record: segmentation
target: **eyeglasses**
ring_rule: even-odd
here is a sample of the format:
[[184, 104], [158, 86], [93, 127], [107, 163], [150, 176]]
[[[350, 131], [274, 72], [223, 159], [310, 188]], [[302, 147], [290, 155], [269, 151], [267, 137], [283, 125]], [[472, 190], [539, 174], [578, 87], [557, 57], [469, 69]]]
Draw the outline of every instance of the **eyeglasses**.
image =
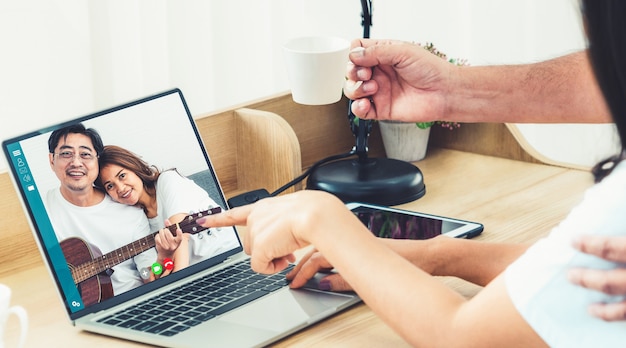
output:
[[93, 153], [87, 152], [81, 152], [77, 154], [76, 155], [74, 152], [70, 151], [62, 151], [64, 152], [55, 153], [60, 160], [64, 162], [68, 162], [73, 161], [76, 156], [77, 155], [79, 160], [84, 163], [89, 162], [95, 159], [97, 157], [92, 154]]

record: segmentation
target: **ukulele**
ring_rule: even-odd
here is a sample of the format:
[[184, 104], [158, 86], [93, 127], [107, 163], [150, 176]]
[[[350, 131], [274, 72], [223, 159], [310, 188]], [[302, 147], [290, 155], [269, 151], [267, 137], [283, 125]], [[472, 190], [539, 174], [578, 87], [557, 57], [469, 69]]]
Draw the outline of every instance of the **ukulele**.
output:
[[[82, 239], [74, 237], [63, 240], [60, 245], [65, 257], [73, 279], [86, 306], [111, 298], [114, 294], [110, 277], [113, 272], [113, 267], [145, 251], [156, 246], [155, 237], [159, 232], [157, 231], [124, 246], [102, 255], [97, 248], [91, 246]], [[207, 229], [195, 223], [199, 218], [221, 212], [221, 208], [217, 207], [204, 211], [188, 215], [181, 222], [166, 227], [175, 237], [178, 227], [186, 233], [195, 234]]]

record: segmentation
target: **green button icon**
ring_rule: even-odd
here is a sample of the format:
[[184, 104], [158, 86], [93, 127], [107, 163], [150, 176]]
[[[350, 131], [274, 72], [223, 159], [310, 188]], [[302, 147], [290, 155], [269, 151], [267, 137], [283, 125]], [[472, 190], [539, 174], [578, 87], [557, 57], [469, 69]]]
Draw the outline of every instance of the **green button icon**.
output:
[[152, 266], [152, 272], [156, 275], [160, 275], [163, 271], [162, 265], [157, 262], [155, 262]]

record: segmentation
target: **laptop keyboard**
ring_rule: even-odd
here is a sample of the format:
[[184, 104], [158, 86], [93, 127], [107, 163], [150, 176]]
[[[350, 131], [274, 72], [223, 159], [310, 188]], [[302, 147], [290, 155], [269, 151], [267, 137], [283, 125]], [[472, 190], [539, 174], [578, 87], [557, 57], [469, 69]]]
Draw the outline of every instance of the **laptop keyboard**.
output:
[[262, 275], [251, 270], [249, 260], [245, 260], [174, 289], [169, 293], [155, 297], [99, 320], [99, 322], [120, 327], [167, 336], [173, 336], [199, 324], [266, 295], [287, 285], [286, 274], [294, 265], [279, 273], [271, 275]]

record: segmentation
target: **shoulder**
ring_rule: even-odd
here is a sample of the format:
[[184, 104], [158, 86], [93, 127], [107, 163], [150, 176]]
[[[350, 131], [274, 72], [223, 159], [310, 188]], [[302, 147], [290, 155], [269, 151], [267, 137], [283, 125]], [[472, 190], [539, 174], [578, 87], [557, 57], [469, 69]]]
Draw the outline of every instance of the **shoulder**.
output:
[[626, 235], [626, 220], [622, 218], [623, 212], [626, 207], [626, 195], [622, 193], [626, 191], [626, 161], [618, 165], [613, 172], [601, 181], [588, 189], [585, 193], [581, 202], [571, 210], [567, 217], [555, 227], [546, 239], [553, 240], [553, 246], [570, 247], [572, 238], [578, 235], [588, 234], [609, 235]]
[[65, 217], [74, 207], [62, 197], [59, 187], [48, 190], [46, 194], [44, 202], [47, 214], [50, 219], [62, 221], [65, 220]]
[[609, 340], [618, 337], [626, 339], [626, 331], [611, 324], [605, 323], [590, 316], [586, 310], [591, 303], [620, 301], [624, 298], [607, 295], [571, 284], [567, 279], [567, 272], [572, 267], [582, 267], [598, 269], [609, 269], [617, 267], [617, 264], [581, 253], [571, 246], [573, 237], [582, 234], [626, 235], [626, 221], [622, 217], [626, 202], [626, 197], [623, 193], [626, 188], [626, 163], [620, 163], [612, 173], [599, 183], [588, 189], [583, 200], [550, 234], [533, 245], [517, 260], [508, 267], [505, 272], [506, 286], [510, 297], [522, 315], [535, 330], [552, 346], [569, 346], [591, 344], [588, 336], [575, 328], [584, 327], [593, 328], [594, 332], [602, 332], [602, 336]]
[[61, 193], [60, 186], [49, 190], [46, 194], [45, 201], [46, 208], [48, 215], [57, 216], [63, 214], [67, 214], [77, 212], [80, 207], [72, 204], [65, 199]]
[[162, 185], [174, 182], [183, 182], [189, 179], [186, 178], [177, 171], [173, 169], [171, 170], [166, 170], [160, 173], [156, 184], [158, 185], [160, 184]]
[[109, 195], [105, 195], [102, 201], [99, 206], [109, 214], [113, 214], [116, 216], [120, 216], [117, 214], [132, 215], [145, 215], [142, 209], [138, 207], [115, 202]]
[[573, 214], [586, 214], [585, 218], [594, 220], [596, 224], [604, 224], [608, 223], [612, 224], [616, 222], [622, 221], [621, 217], [626, 206], [626, 195], [622, 193], [626, 191], [626, 161], [618, 164], [611, 174], [606, 177], [599, 183], [588, 189], [581, 204], [572, 211]]
[[51, 189], [46, 192], [46, 196], [45, 198], [47, 202], [52, 202], [57, 201], [60, 195], [60, 191], [59, 187], [56, 187]]
[[176, 192], [180, 190], [188, 190], [192, 188], [195, 184], [192, 180], [186, 177], [175, 170], [168, 170], [161, 173], [155, 185], [157, 192]]

